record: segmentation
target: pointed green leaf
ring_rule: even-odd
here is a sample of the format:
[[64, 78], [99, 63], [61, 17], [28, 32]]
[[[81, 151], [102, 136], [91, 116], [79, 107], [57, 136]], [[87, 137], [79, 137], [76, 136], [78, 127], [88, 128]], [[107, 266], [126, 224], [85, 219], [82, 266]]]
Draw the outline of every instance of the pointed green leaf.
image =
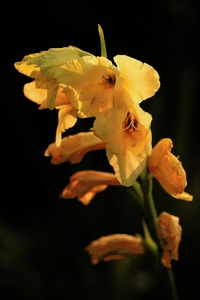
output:
[[104, 35], [102, 27], [98, 24], [98, 29], [100, 37], [101, 49], [101, 56], [107, 57], [106, 47], [105, 42]]

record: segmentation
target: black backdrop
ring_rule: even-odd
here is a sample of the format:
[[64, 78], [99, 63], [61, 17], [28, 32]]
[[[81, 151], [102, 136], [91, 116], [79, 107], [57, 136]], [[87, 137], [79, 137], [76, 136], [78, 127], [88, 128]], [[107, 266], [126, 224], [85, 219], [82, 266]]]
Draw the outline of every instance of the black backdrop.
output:
[[[109, 187], [106, 191], [98, 195], [89, 206], [84, 206], [75, 199], [66, 201], [58, 197], [71, 176], [77, 170], [92, 169], [112, 172], [103, 150], [86, 155], [80, 164], [76, 165], [65, 164], [54, 166], [43, 155], [46, 148], [54, 140], [57, 121], [57, 112], [48, 110], [38, 111], [37, 105], [26, 99], [23, 94], [23, 85], [31, 80], [14, 69], [14, 62], [19, 61], [27, 54], [34, 53], [49, 49], [73, 45], [96, 55], [100, 55], [100, 45], [97, 27], [99, 22], [104, 31], [109, 60], [118, 54], [125, 54], [150, 64], [158, 71], [161, 81], [161, 88], [152, 99], [146, 100], [142, 105], [153, 117], [152, 128], [154, 144], [163, 137], [170, 137], [174, 143], [173, 154], [179, 155], [187, 174], [188, 184], [187, 191], [194, 195], [194, 201], [190, 203], [173, 199], [164, 192], [155, 181], [154, 186], [154, 195], [158, 213], [164, 210], [180, 217], [183, 233], [179, 253], [179, 261], [173, 261], [173, 268], [180, 300], [197, 299], [200, 293], [199, 282], [200, 223], [199, 218], [200, 208], [199, 204], [200, 198], [199, 178], [200, 174], [199, 157], [199, 116], [197, 92], [199, 85], [199, 12], [193, 0], [134, 1], [130, 4], [114, 2], [99, 2], [79, 3], [58, 0], [52, 1], [5, 3], [1, 10], [1, 152], [0, 246], [0, 296], [2, 300], [13, 299], [29, 300], [98, 299], [148, 299], [151, 295], [155, 299], [165, 299], [165, 292], [154, 272], [147, 256], [136, 263], [134, 259], [122, 262], [114, 261], [93, 266], [88, 255], [83, 250], [91, 241], [103, 235], [119, 232], [134, 234], [140, 231], [141, 212], [128, 196], [125, 189]], [[86, 131], [91, 127], [92, 119], [82, 120], [66, 134]]]

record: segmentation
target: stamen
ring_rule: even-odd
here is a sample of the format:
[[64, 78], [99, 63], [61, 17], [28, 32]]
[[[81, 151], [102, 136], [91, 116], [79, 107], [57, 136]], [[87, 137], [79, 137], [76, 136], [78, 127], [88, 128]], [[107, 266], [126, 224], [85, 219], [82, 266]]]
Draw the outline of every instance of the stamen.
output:
[[137, 127], [138, 122], [136, 118], [131, 114], [129, 113], [131, 112], [128, 112], [124, 122], [125, 122], [125, 126], [124, 130], [129, 130], [131, 132], [135, 130], [140, 130]]
[[102, 76], [106, 81], [109, 85], [114, 86], [116, 82], [116, 78], [115, 74], [110, 74], [112, 75], [109, 75], [105, 76], [107, 75], [102, 75]]

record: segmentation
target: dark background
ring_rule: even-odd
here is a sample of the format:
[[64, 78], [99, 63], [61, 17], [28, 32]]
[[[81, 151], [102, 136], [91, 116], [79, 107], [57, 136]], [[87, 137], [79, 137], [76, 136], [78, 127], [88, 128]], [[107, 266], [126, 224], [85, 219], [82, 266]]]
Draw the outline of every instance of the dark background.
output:
[[[90, 169], [106, 171], [112, 171], [108, 163], [104, 150], [87, 154], [80, 164], [72, 165], [68, 163], [56, 166], [50, 164], [50, 160], [43, 156], [46, 147], [54, 141], [57, 119], [57, 111], [44, 110], [38, 112], [38, 106], [23, 96], [23, 85], [31, 80], [14, 69], [14, 62], [21, 61], [25, 55], [45, 50], [73, 45], [78, 47], [95, 55], [100, 55], [100, 44], [97, 26], [99, 22], [104, 31], [108, 57], [111, 61], [116, 54], [125, 54], [152, 65], [160, 75], [161, 87], [154, 97], [141, 104], [153, 117], [152, 128], [154, 144], [163, 137], [170, 137], [174, 142], [173, 153], [179, 156], [187, 173], [188, 185], [186, 191], [194, 195], [194, 201], [190, 203], [174, 199], [165, 193], [155, 180], [153, 193], [158, 213], [166, 211], [179, 217], [183, 232], [179, 252], [179, 260], [172, 263], [177, 288], [180, 300], [191, 299], [199, 299], [200, 291], [199, 281], [200, 225], [200, 182], [198, 89], [199, 85], [199, 10], [193, 0], [133, 1], [129, 5], [125, 2], [80, 2], [59, 1], [17, 2], [13, 3], [5, 2], [1, 12], [1, 124], [1, 179], [0, 222], [0, 299], [41, 300], [88, 299], [142, 300], [152, 298], [169, 300], [163, 283], [148, 256], [104, 263], [92, 266], [89, 255], [83, 250], [91, 241], [107, 234], [122, 232], [132, 234], [141, 232], [141, 214], [140, 210], [123, 187], [111, 187], [95, 197], [89, 206], [85, 206], [76, 200], [62, 200], [59, 195], [73, 173], [78, 170]], [[89, 130], [94, 120], [89, 119], [81, 121], [65, 134]]]

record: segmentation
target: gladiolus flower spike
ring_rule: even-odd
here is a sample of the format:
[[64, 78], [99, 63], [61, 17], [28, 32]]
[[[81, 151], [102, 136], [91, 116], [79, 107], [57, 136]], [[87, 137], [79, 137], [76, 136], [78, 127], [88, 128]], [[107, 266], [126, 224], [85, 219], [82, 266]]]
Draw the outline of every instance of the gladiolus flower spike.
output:
[[[191, 202], [194, 197], [185, 191], [187, 185], [186, 172], [178, 158], [171, 153], [173, 142], [168, 138], [162, 138], [153, 148], [151, 126], [152, 116], [141, 108], [140, 103], [154, 96], [160, 87], [160, 78], [158, 73], [151, 65], [126, 55], [115, 55], [112, 61], [107, 58], [106, 44], [102, 28], [98, 23], [101, 51], [101, 55], [97, 56], [73, 46], [54, 48], [34, 54], [25, 55], [22, 60], [13, 64], [17, 71], [29, 77], [32, 81], [23, 85], [24, 96], [38, 105], [39, 110], [49, 109], [58, 111], [58, 123], [55, 132], [55, 140], [44, 150], [44, 155], [51, 158], [51, 164], [65, 163], [78, 164], [88, 152], [100, 150], [104, 152], [114, 172], [108, 172], [93, 170], [82, 170], [77, 172], [70, 177], [66, 186], [59, 196], [63, 199], [75, 199], [88, 206], [98, 193], [102, 193], [110, 186], [115, 189], [120, 186], [128, 189], [132, 198], [141, 208], [144, 213], [144, 217], [141, 221], [143, 232], [134, 234], [121, 233], [98, 237], [85, 248], [91, 258], [92, 264], [115, 259], [122, 259], [140, 255], [144, 256], [148, 251], [152, 252], [161, 265], [167, 272], [171, 271], [169, 278], [173, 279], [172, 266], [172, 260], [178, 260], [178, 250], [181, 239], [182, 229], [179, 218], [164, 211], [158, 217], [152, 191], [154, 178], [158, 181], [164, 190], [171, 197]], [[63, 133], [74, 126], [81, 118], [94, 118], [93, 127], [87, 132], [83, 131], [63, 137]], [[172, 291], [170, 300], [177, 300], [177, 295], [174, 283], [170, 282]]]

